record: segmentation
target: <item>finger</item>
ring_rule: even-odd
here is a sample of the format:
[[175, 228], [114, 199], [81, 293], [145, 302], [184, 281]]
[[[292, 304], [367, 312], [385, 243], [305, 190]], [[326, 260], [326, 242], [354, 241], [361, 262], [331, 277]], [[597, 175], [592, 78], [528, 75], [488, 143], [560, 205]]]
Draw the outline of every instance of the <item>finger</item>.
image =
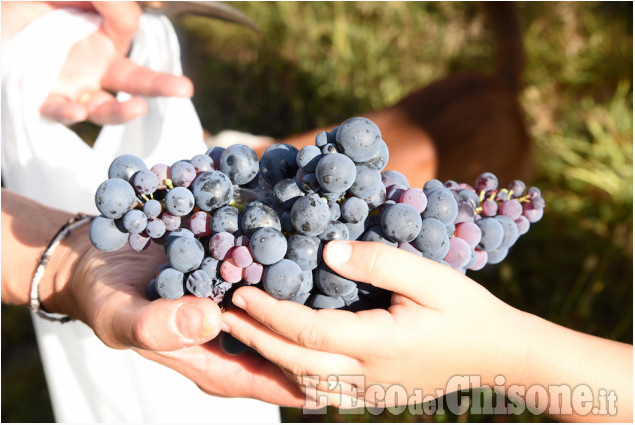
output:
[[193, 94], [193, 85], [190, 79], [184, 76], [180, 76], [154, 71], [148, 68], [143, 67], [124, 57], [120, 57], [112, 62], [102, 79], [102, 84], [104, 88], [112, 91], [123, 91], [133, 95], [148, 96], [158, 96], [191, 97]]
[[316, 375], [325, 378], [329, 375], [338, 374], [361, 374], [360, 364], [353, 358], [337, 354], [313, 350], [299, 345], [281, 336], [263, 324], [252, 318], [245, 312], [237, 309], [233, 309], [223, 313], [223, 321], [230, 329], [231, 335], [253, 348], [265, 357], [287, 371], [301, 384], [303, 377]]
[[59, 94], [50, 94], [40, 108], [40, 114], [44, 117], [68, 125], [74, 124], [86, 120], [88, 115], [88, 111], [85, 105], [80, 102], [72, 101], [66, 96]]
[[323, 254], [326, 263], [336, 272], [352, 280], [365, 282], [407, 296], [420, 304], [432, 307], [440, 307], [447, 305], [460, 282], [466, 279], [465, 276], [449, 267], [428, 259], [417, 256], [404, 250], [388, 246], [378, 242], [340, 241], [332, 241], [325, 246]]
[[307, 348], [336, 353], [343, 353], [354, 356], [369, 352], [368, 343], [375, 340], [377, 334], [381, 334], [383, 329], [388, 329], [393, 320], [392, 316], [385, 310], [372, 310], [355, 313], [339, 310], [329, 309], [315, 310], [293, 302], [277, 300], [261, 290], [253, 287], [244, 287], [238, 289], [234, 294], [232, 300], [235, 305], [243, 309], [252, 317], [287, 339]]
[[115, 305], [111, 303], [100, 311], [95, 321], [94, 327], [100, 338], [114, 348], [135, 347], [150, 350], [169, 351], [204, 343], [215, 338], [220, 331], [221, 325], [221, 313], [219, 307], [210, 298], [200, 298], [192, 296], [185, 296], [176, 301], [161, 299], [150, 301], [139, 296], [124, 303]]
[[117, 124], [121, 124], [130, 121], [147, 113], [147, 104], [143, 99], [136, 97], [130, 99], [122, 102], [118, 101], [113, 95], [104, 91], [97, 91], [92, 93], [86, 105], [88, 112], [88, 119], [98, 125]]
[[102, 29], [111, 39], [120, 53], [125, 55], [129, 48], [131, 41], [137, 30], [139, 19], [142, 13], [138, 3], [131, 1], [120, 1], [118, 2], [104, 1], [93, 2], [93, 6], [98, 13], [103, 17]]
[[224, 352], [220, 347], [216, 339], [205, 344], [190, 347], [179, 350], [166, 352], [142, 350], [135, 350], [142, 356], [175, 370], [193, 381], [201, 390], [210, 395], [254, 398], [267, 402], [289, 407], [302, 407], [306, 401], [306, 397], [293, 382], [291, 382], [277, 366], [257, 354], [245, 353], [239, 356], [232, 356]]

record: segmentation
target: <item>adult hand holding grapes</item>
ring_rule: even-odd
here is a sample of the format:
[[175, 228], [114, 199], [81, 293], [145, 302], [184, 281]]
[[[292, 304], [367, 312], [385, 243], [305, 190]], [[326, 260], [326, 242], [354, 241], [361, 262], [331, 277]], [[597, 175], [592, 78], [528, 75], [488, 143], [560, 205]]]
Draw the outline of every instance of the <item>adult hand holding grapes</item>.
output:
[[[458, 375], [478, 375], [482, 385], [503, 385], [507, 388], [513, 385], [588, 385], [595, 394], [602, 388], [615, 390], [618, 398], [617, 417], [568, 415], [553, 416], [569, 420], [625, 420], [632, 417], [632, 346], [574, 332], [508, 306], [472, 280], [446, 266], [379, 243], [338, 241], [327, 244], [323, 258], [332, 269], [343, 276], [394, 291], [389, 310], [368, 310], [355, 313], [336, 310], [313, 310], [292, 302], [275, 300], [258, 289], [246, 287], [236, 290], [233, 302], [246, 311], [234, 309], [223, 313], [223, 321], [233, 335], [282, 367], [290, 378], [312, 398], [327, 400], [329, 404], [347, 406], [360, 402], [371, 406], [383, 401], [380, 394], [365, 392], [369, 388], [377, 390], [376, 384], [386, 387], [398, 383], [410, 396], [416, 388], [426, 395], [439, 396], [436, 390], [445, 388], [452, 377]], [[358, 384], [361, 376], [365, 387], [352, 391], [346, 384]], [[396, 400], [385, 400], [388, 406]], [[407, 399], [395, 403], [407, 404]], [[562, 402], [577, 403], [575, 399]], [[320, 379], [306, 379], [315, 375]]]
[[[304, 399], [301, 394], [284, 376], [279, 368], [261, 357], [248, 353], [238, 356], [230, 356], [222, 350], [216, 337], [221, 327], [221, 313], [216, 303], [209, 298], [186, 296], [174, 301], [162, 300], [149, 301], [146, 294], [147, 283], [155, 274], [158, 266], [168, 260], [159, 244], [154, 244], [139, 254], [128, 248], [111, 253], [103, 253], [92, 247], [88, 235], [88, 226], [82, 226], [73, 231], [56, 249], [47, 266], [47, 271], [40, 283], [39, 292], [42, 303], [48, 311], [65, 314], [86, 323], [106, 345], [118, 349], [133, 349], [143, 356], [173, 369], [191, 379], [204, 391], [210, 394], [234, 397], [251, 397], [271, 402], [299, 406]], [[44, 247], [61, 223], [69, 217], [68, 213], [46, 207], [3, 188], [2, 193], [2, 301], [10, 304], [27, 305], [29, 298], [29, 280]]]

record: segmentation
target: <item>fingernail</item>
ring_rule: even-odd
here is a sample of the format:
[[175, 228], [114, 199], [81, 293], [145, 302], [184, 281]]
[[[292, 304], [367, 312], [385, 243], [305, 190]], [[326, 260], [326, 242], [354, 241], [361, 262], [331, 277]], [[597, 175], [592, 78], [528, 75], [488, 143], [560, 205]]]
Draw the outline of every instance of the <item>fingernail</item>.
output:
[[231, 329], [229, 325], [225, 322], [223, 321], [221, 325], [221, 329], [222, 331], [227, 333], [231, 333]]
[[238, 295], [234, 295], [232, 299], [233, 304], [238, 307], [242, 309], [245, 309], [246, 303], [243, 298]]
[[196, 305], [192, 304], [183, 304], [177, 309], [176, 316], [176, 322], [179, 332], [186, 338], [196, 340], [208, 337], [215, 334], [215, 328], [209, 320], [204, 310]]
[[350, 258], [352, 254], [352, 247], [350, 243], [343, 241], [331, 241], [327, 246], [325, 254], [327, 263], [332, 266], [346, 263]]

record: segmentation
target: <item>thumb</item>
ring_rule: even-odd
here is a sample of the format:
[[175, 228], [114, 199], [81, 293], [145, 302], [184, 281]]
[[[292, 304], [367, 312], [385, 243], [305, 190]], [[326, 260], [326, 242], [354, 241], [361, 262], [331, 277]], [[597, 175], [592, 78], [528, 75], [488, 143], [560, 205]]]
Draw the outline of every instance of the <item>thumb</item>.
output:
[[425, 258], [417, 256], [407, 251], [377, 242], [345, 241], [330, 241], [324, 248], [323, 257], [329, 267], [346, 278], [367, 283], [405, 296], [420, 304], [435, 307], [443, 307], [451, 299], [460, 281], [466, 277], [449, 267]]
[[115, 314], [113, 319], [115, 323], [107, 327], [117, 335], [113, 335], [114, 339], [120, 341], [125, 345], [143, 349], [162, 351], [169, 351], [204, 343], [215, 338], [221, 329], [222, 318], [220, 309], [217, 304], [208, 298], [200, 298], [192, 296], [185, 296], [176, 301], [159, 299], [152, 301], [143, 300], [142, 302], [134, 303], [124, 310]]

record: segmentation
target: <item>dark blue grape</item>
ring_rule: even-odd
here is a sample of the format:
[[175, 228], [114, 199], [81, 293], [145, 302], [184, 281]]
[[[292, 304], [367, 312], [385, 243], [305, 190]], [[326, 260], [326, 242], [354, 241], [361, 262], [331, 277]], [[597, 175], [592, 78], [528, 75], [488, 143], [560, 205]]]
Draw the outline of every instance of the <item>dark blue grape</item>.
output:
[[316, 292], [308, 301], [308, 305], [312, 308], [317, 310], [322, 309], [344, 309], [346, 305], [342, 297], [340, 296], [335, 297], [322, 294]]
[[257, 230], [250, 238], [249, 243], [249, 247], [254, 260], [259, 263], [265, 265], [270, 265], [276, 263], [285, 257], [287, 250], [287, 241], [285, 237], [280, 231], [270, 227], [265, 227]]
[[349, 294], [356, 289], [357, 285], [355, 281], [342, 277], [329, 268], [324, 262], [314, 271], [314, 283], [323, 294], [331, 296], [343, 296]]
[[298, 233], [308, 236], [319, 236], [328, 226], [330, 218], [330, 210], [326, 202], [323, 202], [316, 194], [308, 194], [295, 202], [291, 210], [291, 220], [294, 227]]
[[185, 294], [184, 273], [173, 268], [166, 268], [159, 273], [156, 279], [156, 293], [162, 298], [169, 300], [175, 300], [180, 298]]
[[501, 243], [498, 248], [510, 248], [517, 240], [519, 236], [518, 228], [515, 222], [512, 218], [503, 215], [499, 215], [493, 218], [498, 221], [502, 225], [504, 233], [503, 239]]
[[148, 169], [146, 165], [142, 159], [134, 155], [124, 154], [114, 159], [110, 165], [108, 171], [108, 179], [117, 178], [124, 179], [127, 183], [135, 173], [139, 171]]
[[258, 229], [268, 227], [281, 231], [281, 225], [280, 220], [275, 210], [267, 205], [260, 203], [262, 204], [255, 204], [249, 207], [244, 211], [241, 224], [243, 233], [246, 235], [251, 237]]
[[497, 249], [502, 243], [504, 236], [504, 230], [500, 222], [493, 218], [488, 217], [480, 219], [474, 222], [479, 226], [482, 234], [481, 240], [477, 246], [480, 250], [487, 251], [491, 251]]
[[302, 189], [306, 193], [316, 193], [320, 191], [321, 187], [318, 182], [315, 173], [310, 173], [303, 176], [301, 184]]
[[457, 205], [457, 215], [454, 221], [454, 225], [455, 224], [467, 222], [474, 222], [474, 210], [470, 203], [464, 202], [459, 202]]
[[229, 204], [233, 196], [233, 187], [229, 178], [223, 173], [216, 170], [212, 170], [200, 174], [194, 181], [192, 185], [192, 192], [197, 206], [201, 209], [208, 212]]
[[206, 272], [212, 279], [219, 277], [219, 273], [220, 261], [212, 257], [205, 257], [199, 267], [199, 269]]
[[126, 230], [131, 233], [140, 233], [145, 230], [148, 221], [146, 215], [142, 211], [138, 210], [129, 210], [123, 217], [123, 225]]
[[157, 190], [159, 185], [159, 181], [156, 175], [152, 172], [148, 170], [142, 170], [135, 173], [130, 180], [130, 184], [135, 188], [136, 192], [142, 195], [149, 195], [153, 193]]
[[338, 220], [341, 216], [341, 209], [340, 204], [334, 201], [332, 201], [328, 203], [329, 208], [331, 212], [330, 219], [331, 221]]
[[367, 298], [363, 296], [357, 293], [353, 296], [342, 297], [346, 305], [346, 310], [353, 312], [368, 310], [373, 308], [371, 301]]
[[146, 294], [149, 300], [152, 301], [161, 298], [157, 292], [156, 289], [156, 278], [153, 278], [147, 285], [146, 290]]
[[194, 233], [190, 230], [186, 228], [178, 228], [167, 233], [166, 238], [166, 246], [168, 246], [174, 241], [181, 238], [188, 238], [195, 239], [196, 237]]
[[455, 197], [458, 203], [464, 202], [469, 204], [474, 210], [479, 206], [480, 202], [479, 197], [473, 190], [465, 189], [460, 189], [455, 193]]
[[291, 219], [291, 215], [289, 210], [284, 210], [279, 216], [280, 221], [281, 225], [281, 231], [284, 233], [295, 233], [295, 230], [292, 223]]
[[388, 188], [394, 185], [399, 185], [405, 187], [406, 189], [410, 187], [409, 183], [406, 177], [401, 173], [397, 171], [393, 170], [388, 170], [381, 173], [383, 185]]
[[476, 181], [475, 188], [479, 191], [490, 192], [496, 190], [498, 187], [498, 179], [492, 172], [486, 172], [479, 175]]
[[269, 185], [273, 186], [279, 181], [285, 178], [290, 178], [294, 177], [298, 169], [296, 158], [299, 149], [287, 144], [273, 144], [266, 148], [260, 160], [260, 172], [262, 177]]
[[357, 163], [367, 161], [374, 157], [381, 145], [382, 138], [380, 130], [375, 123], [368, 119], [363, 117], [353, 117], [343, 122], [339, 127], [337, 131], [336, 139], [344, 154]]
[[437, 261], [443, 259], [447, 254], [450, 248], [449, 238], [447, 232], [446, 226], [439, 220], [434, 218], [427, 218], [422, 220], [422, 225], [420, 233], [413, 242], [414, 246], [420, 251], [424, 257]]
[[449, 237], [451, 237], [453, 236], [456, 229], [456, 225], [453, 223], [450, 224], [446, 226], [446, 231]]
[[312, 295], [312, 293], [310, 292], [299, 292], [297, 295], [288, 300], [302, 305], [308, 305], [308, 302]]
[[363, 199], [368, 205], [369, 209], [372, 210], [380, 206], [385, 202], [386, 198], [386, 191], [385, 187], [382, 186], [379, 191], [372, 195], [368, 197]]
[[108, 218], [120, 218], [128, 211], [133, 208], [136, 201], [135, 191], [128, 182], [119, 178], [111, 178], [101, 183], [96, 191], [95, 197], [95, 201], [97, 208], [102, 215]]
[[393, 247], [397, 247], [398, 243], [391, 240], [385, 235], [381, 227], [382, 226], [376, 226], [369, 228], [367, 232], [363, 235], [362, 240], [365, 241], [380, 242]]
[[380, 146], [376, 154], [370, 159], [365, 162], [375, 169], [379, 171], [383, 171], [387, 164], [389, 159], [389, 150], [387, 145], [383, 140], [380, 142]]
[[436, 189], [426, 194], [428, 199], [428, 204], [423, 214], [423, 218], [435, 218], [441, 221], [446, 225], [453, 223], [458, 213], [458, 206], [453, 194], [451, 191], [445, 188], [439, 188], [441, 189]]
[[456, 181], [452, 180], [448, 180], [443, 183], [444, 187], [453, 191], [455, 191], [459, 190], [459, 185]]
[[246, 145], [238, 144], [227, 147], [220, 157], [220, 170], [227, 175], [234, 184], [241, 185], [246, 184], [255, 178], [259, 170], [259, 164], [256, 152], [250, 147]]
[[215, 146], [207, 150], [208, 151], [204, 154], [210, 157], [213, 161], [215, 171], [220, 169], [220, 158], [225, 149], [225, 148], [219, 146]]
[[349, 240], [358, 240], [364, 233], [367, 229], [365, 224], [365, 220], [357, 223], [344, 223], [348, 229], [349, 235]]
[[337, 141], [337, 132], [339, 129], [339, 125], [334, 127], [330, 130], [330, 131], [326, 133], [327, 137], [327, 142], [329, 143], [333, 143]]
[[154, 239], [158, 239], [162, 237], [166, 232], [166, 226], [164, 222], [160, 219], [155, 218], [148, 221], [148, 223], [146, 226], [146, 232], [150, 237]]
[[298, 152], [296, 160], [299, 167], [304, 171], [308, 173], [314, 173], [317, 165], [321, 157], [322, 153], [320, 148], [314, 145], [306, 145]]
[[318, 237], [306, 236], [299, 234], [292, 234], [287, 241], [287, 251], [285, 257], [295, 262], [304, 271], [309, 271], [315, 269], [318, 265], [318, 256], [320, 249], [320, 241]]
[[319, 148], [320, 148], [329, 142], [328, 136], [328, 132], [322, 131], [317, 134], [317, 135], [315, 139], [315, 146]]
[[242, 233], [241, 228], [242, 215], [238, 209], [232, 206], [223, 206], [213, 211], [211, 222], [211, 229], [213, 233], [228, 232], [236, 236], [240, 233]]
[[321, 192], [321, 198], [323, 198], [327, 203], [338, 202], [345, 198], [346, 192]]
[[214, 165], [214, 161], [209, 155], [199, 154], [191, 158], [190, 162], [195, 169], [196, 173], [199, 174], [206, 171], [210, 171], [216, 169]]
[[516, 198], [521, 197], [524, 193], [526, 189], [526, 184], [521, 180], [513, 180], [507, 187], [507, 188], [511, 194], [512, 198]]
[[170, 178], [174, 186], [179, 187], [189, 187], [196, 177], [197, 173], [193, 165], [189, 161], [181, 160], [174, 163], [170, 168]]
[[167, 192], [165, 199], [165, 205], [167, 212], [175, 216], [182, 217], [190, 213], [193, 209], [195, 205], [195, 200], [194, 196], [190, 190], [184, 187], [175, 187]]
[[296, 296], [302, 287], [303, 277], [303, 272], [297, 264], [287, 259], [283, 259], [278, 262], [265, 268], [263, 276], [263, 285], [266, 292], [273, 297], [280, 300], [288, 300]]
[[475, 250], [474, 249], [471, 251], [471, 255], [470, 259], [464, 267], [466, 268], [464, 269], [470, 269], [477, 264], [478, 260], [478, 256]]
[[335, 143], [327, 143], [326, 145], [322, 146], [321, 151], [322, 156], [336, 153], [340, 153]]
[[121, 231], [116, 225], [113, 219], [101, 216], [96, 216], [91, 222], [89, 232], [89, 237], [93, 245], [98, 249], [104, 252], [113, 252], [118, 250], [128, 243], [129, 234]]
[[422, 222], [421, 216], [415, 208], [408, 204], [399, 203], [391, 206], [384, 211], [381, 217], [381, 226], [384, 234], [391, 240], [395, 242], [409, 242], [415, 239], [419, 234], [421, 230]]
[[424, 193], [427, 195], [433, 191], [439, 189], [444, 188], [443, 184], [440, 180], [436, 179], [431, 179], [424, 184], [423, 189]]
[[280, 181], [274, 186], [273, 191], [273, 195], [276, 200], [281, 204], [283, 208], [290, 209], [297, 199], [298, 199], [306, 194], [300, 187], [296, 180], [291, 178], [287, 178]]
[[382, 181], [381, 173], [376, 169], [367, 164], [357, 164], [355, 167], [356, 173], [354, 182], [349, 190], [351, 194], [362, 199], [367, 198], [385, 188]]
[[175, 269], [185, 273], [198, 269], [201, 264], [205, 254], [205, 250], [202, 244], [194, 237], [179, 237], [169, 242], [167, 249], [167, 253], [171, 266]]
[[368, 217], [369, 211], [368, 204], [360, 198], [356, 197], [349, 197], [341, 206], [341, 217], [345, 222], [350, 223], [357, 223], [362, 222]]
[[355, 181], [356, 175], [356, 170], [354, 162], [348, 157], [339, 153], [322, 156], [318, 163], [315, 172], [318, 182], [324, 191], [337, 193], [345, 191], [351, 187]]
[[313, 280], [313, 271], [311, 270], [303, 270], [303, 280], [302, 285], [299, 292], [302, 293], [308, 293], [312, 291], [314, 287]]
[[344, 223], [335, 220], [334, 222], [332, 219], [329, 223], [325, 231], [318, 236], [321, 241], [327, 242], [333, 240], [349, 240], [349, 234], [348, 229]]
[[497, 264], [503, 261], [506, 257], [508, 253], [509, 248], [505, 247], [500, 247], [494, 250], [488, 251], [487, 252], [487, 264]]
[[185, 283], [186, 287], [189, 292], [197, 297], [204, 298], [211, 296], [213, 291], [212, 288], [212, 278], [204, 271], [199, 269], [192, 272], [187, 278]]
[[143, 207], [143, 211], [148, 219], [156, 218], [162, 213], [162, 207], [161, 202], [155, 199], [150, 199], [152, 200], [146, 201]]

